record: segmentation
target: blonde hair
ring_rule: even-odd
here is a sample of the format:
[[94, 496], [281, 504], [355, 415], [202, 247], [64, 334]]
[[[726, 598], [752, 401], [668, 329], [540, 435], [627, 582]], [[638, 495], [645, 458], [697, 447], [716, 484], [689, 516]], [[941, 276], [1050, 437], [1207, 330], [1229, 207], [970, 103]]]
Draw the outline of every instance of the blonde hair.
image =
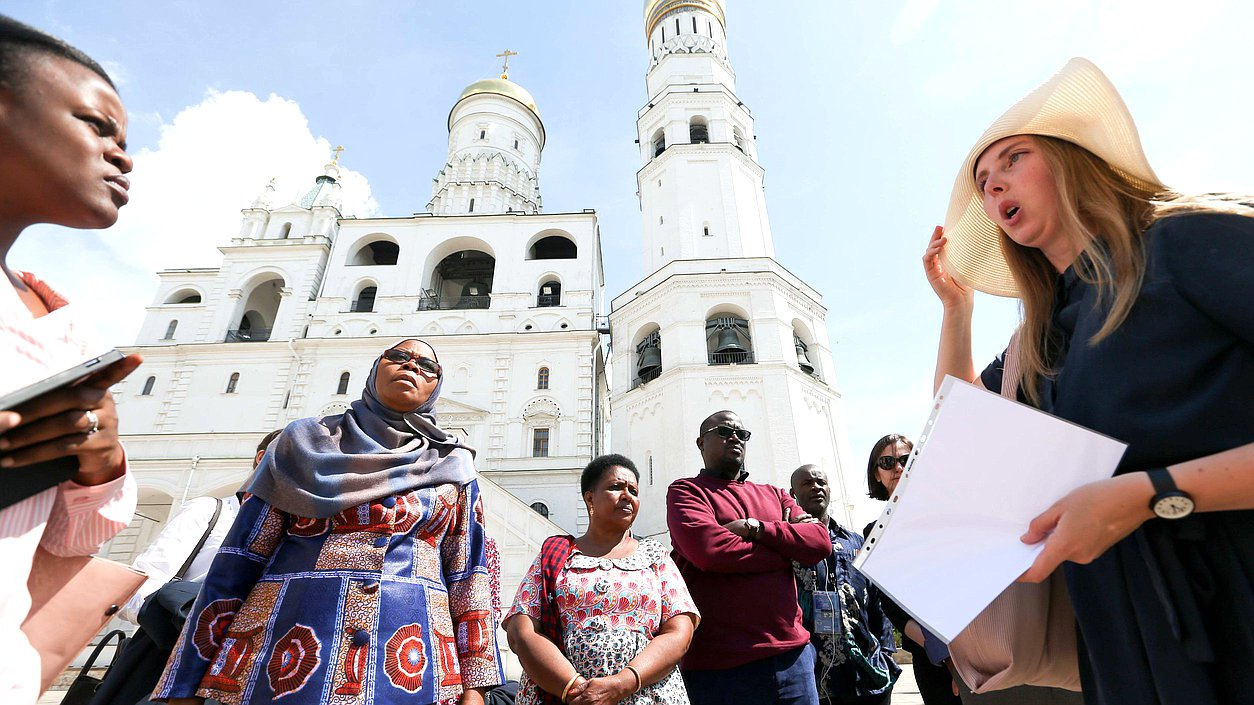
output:
[[[1144, 232], [1158, 219], [1191, 212], [1228, 212], [1254, 217], [1254, 208], [1235, 196], [1220, 194], [1185, 196], [1169, 191], [1156, 191], [1127, 179], [1098, 157], [1076, 144], [1052, 137], [1034, 136], [1056, 182], [1060, 225], [1080, 253], [1074, 265], [1078, 278], [1096, 287], [1098, 303], [1108, 309], [1103, 323], [1087, 344], [1095, 344], [1112, 334], [1126, 319], [1138, 297], [1145, 272]], [[1021, 294], [1023, 317], [1020, 346], [1020, 387], [1030, 402], [1039, 406], [1039, 382], [1052, 374], [1050, 354], [1062, 341], [1053, 339], [1051, 324], [1058, 272], [1040, 250], [1015, 244], [1003, 231], [1001, 239], [1002, 250]]]

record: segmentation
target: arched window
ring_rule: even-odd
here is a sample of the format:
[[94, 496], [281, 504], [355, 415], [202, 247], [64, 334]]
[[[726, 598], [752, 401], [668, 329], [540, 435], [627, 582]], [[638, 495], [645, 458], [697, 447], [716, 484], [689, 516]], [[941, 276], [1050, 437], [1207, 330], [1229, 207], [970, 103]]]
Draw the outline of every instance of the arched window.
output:
[[470, 213], [474, 213], [475, 200], [473, 197], [469, 199], [469, 203], [468, 212]]
[[548, 457], [550, 448], [550, 428], [535, 428], [533, 431], [533, 439], [532, 457]]
[[152, 394], [156, 379], [155, 376], [149, 376], [145, 381], [143, 388], [140, 394], [142, 396], [148, 396]]
[[169, 322], [165, 335], [163, 340], [173, 340], [178, 324], [178, 320], [174, 319]]
[[794, 335], [794, 344], [797, 362], [800, 369], [807, 374], [817, 377], [818, 376], [816, 368], [808, 356], [808, 346], [800, 336]]
[[225, 392], [227, 394], [232, 394], [236, 393], [237, 386], [240, 376], [239, 372], [235, 372], [230, 375]]
[[744, 136], [739, 127], [733, 127], [733, 138], [736, 148], [743, 152], [746, 152], [744, 142]]
[[561, 286], [560, 282], [554, 281], [548, 281], [541, 285], [537, 299], [537, 307], [553, 307], [561, 305]]
[[724, 315], [708, 319], [706, 323], [707, 350], [710, 365], [741, 364], [754, 362], [752, 343], [747, 320], [733, 316]]
[[660, 155], [667, 147], [664, 132], [662, 129], [658, 129], [655, 133], [652, 140], [652, 144], [654, 152], [653, 155], [655, 157]]
[[578, 255], [578, 249], [576, 243], [567, 237], [559, 235], [550, 235], [537, 240], [528, 251], [527, 259], [575, 259]]
[[292, 223], [288, 222], [283, 225], [281, 229], [280, 238], [285, 239], [289, 237], [292, 229]]
[[386, 240], [378, 240], [362, 247], [350, 258], [349, 265], [354, 266], [387, 265], [396, 265], [399, 257], [399, 244]]
[[419, 303], [419, 310], [472, 309], [485, 309], [490, 308], [495, 265], [495, 257], [479, 250], [462, 250], [451, 254], [442, 259], [432, 274], [430, 289], [424, 291]]
[[537, 390], [548, 390], [550, 381], [550, 369], [546, 366], [539, 368], [537, 375]]
[[350, 372], [343, 372], [340, 377], [336, 393], [338, 395], [343, 395], [347, 393], [350, 377]]
[[702, 117], [698, 116], [691, 119], [689, 126], [689, 130], [690, 142], [694, 144], [705, 144], [709, 143], [709, 131], [707, 121]]
[[640, 341], [636, 347], [636, 374], [632, 384], [633, 388], [657, 378], [662, 373], [660, 347], [660, 331], [655, 330]]
[[550, 511], [547, 505], [543, 501], [539, 501], [531, 503], [530, 507], [544, 518], [549, 518], [550, 514]]
[[377, 287], [373, 286], [369, 286], [362, 289], [357, 298], [353, 303], [351, 311], [355, 312], [372, 312], [377, 292]]

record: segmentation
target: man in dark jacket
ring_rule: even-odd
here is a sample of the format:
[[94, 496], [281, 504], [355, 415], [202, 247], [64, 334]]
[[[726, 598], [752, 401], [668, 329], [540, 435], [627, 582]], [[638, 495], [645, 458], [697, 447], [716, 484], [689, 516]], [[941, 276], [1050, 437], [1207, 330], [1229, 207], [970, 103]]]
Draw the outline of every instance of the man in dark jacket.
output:
[[828, 515], [831, 498], [829, 482], [824, 472], [816, 465], [803, 465], [792, 474], [790, 494], [808, 514], [827, 519], [827, 529], [832, 551], [825, 559], [813, 565], [794, 563], [803, 622], [811, 634], [811, 642], [816, 650], [816, 677], [820, 704], [825, 705], [880, 705], [889, 703], [892, 687], [901, 670], [891, 657], [895, 650], [892, 626], [881, 606], [878, 589], [853, 567], [853, 562], [863, 543], [862, 537], [840, 525]]

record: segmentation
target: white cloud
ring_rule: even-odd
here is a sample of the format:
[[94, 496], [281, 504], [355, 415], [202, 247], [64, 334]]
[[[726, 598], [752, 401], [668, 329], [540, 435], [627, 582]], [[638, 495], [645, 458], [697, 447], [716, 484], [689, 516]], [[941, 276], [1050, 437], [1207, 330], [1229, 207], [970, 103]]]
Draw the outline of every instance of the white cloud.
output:
[[[135, 153], [131, 204], [125, 208], [107, 243], [120, 257], [154, 270], [167, 267], [214, 266], [219, 262], [218, 249], [239, 231], [240, 212], [260, 195], [271, 178], [276, 178], [275, 207], [296, 201], [313, 185], [331, 154], [331, 143], [311, 133], [306, 118], [297, 103], [272, 95], [264, 101], [249, 92], [210, 92], [203, 102], [183, 110], [172, 121], [161, 126], [157, 147]], [[378, 210], [364, 176], [342, 168], [344, 215], [371, 215]]]
[[[106, 231], [91, 234], [44, 226], [24, 235], [9, 259], [14, 266], [32, 270], [62, 290], [71, 299], [91, 309], [104, 340], [116, 345], [131, 343], [156, 287], [153, 272], [164, 268], [211, 267], [220, 265], [219, 248], [239, 232], [241, 211], [260, 195], [271, 178], [276, 178], [275, 208], [300, 199], [329, 160], [332, 146], [326, 139], [314, 136], [298, 103], [272, 95], [264, 100], [249, 92], [210, 92], [201, 103], [184, 109], [169, 123], [162, 121], [157, 146], [135, 152], [130, 204], [122, 209], [118, 224]], [[379, 210], [365, 176], [341, 167], [343, 215], [368, 216]], [[151, 113], [140, 119], [161, 120]]]

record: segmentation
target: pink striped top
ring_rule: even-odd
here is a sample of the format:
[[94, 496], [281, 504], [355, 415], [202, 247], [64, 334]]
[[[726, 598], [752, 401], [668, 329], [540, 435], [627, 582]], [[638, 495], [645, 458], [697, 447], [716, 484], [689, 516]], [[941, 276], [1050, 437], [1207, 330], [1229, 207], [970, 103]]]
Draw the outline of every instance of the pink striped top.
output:
[[[40, 659], [20, 629], [32, 602], [26, 584], [36, 548], [41, 546], [52, 553], [65, 556], [94, 554], [109, 539], [130, 523], [136, 505], [137, 489], [128, 467], [126, 474], [108, 483], [89, 487], [68, 481], [0, 510], [0, 702], [15, 705], [35, 703], [39, 695]], [[31, 320], [31, 314], [11, 287], [0, 281], [0, 319]], [[66, 301], [45, 283], [28, 273], [15, 272], [40, 297], [50, 311], [65, 306]]]

